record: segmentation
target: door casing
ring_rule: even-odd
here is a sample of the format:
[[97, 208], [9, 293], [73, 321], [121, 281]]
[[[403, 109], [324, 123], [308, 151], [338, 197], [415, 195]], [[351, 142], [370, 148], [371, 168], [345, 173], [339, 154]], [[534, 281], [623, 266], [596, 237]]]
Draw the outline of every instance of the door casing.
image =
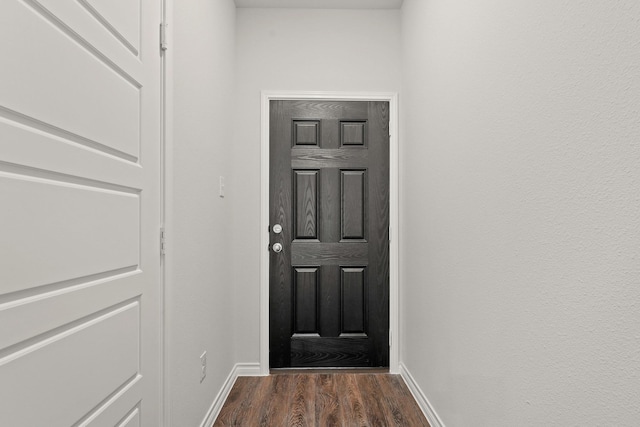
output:
[[312, 91], [262, 91], [261, 96], [261, 241], [260, 271], [260, 371], [262, 375], [269, 375], [269, 253], [266, 249], [269, 244], [269, 175], [270, 171], [269, 152], [269, 117], [271, 100], [313, 100], [336, 101], [388, 101], [390, 108], [390, 121], [389, 125], [390, 141], [390, 213], [389, 282], [390, 289], [389, 298], [389, 316], [390, 334], [389, 371], [394, 374], [399, 373], [399, 318], [398, 314], [399, 300], [399, 244], [398, 240], [399, 218], [399, 165], [398, 93], [392, 92], [334, 92]]

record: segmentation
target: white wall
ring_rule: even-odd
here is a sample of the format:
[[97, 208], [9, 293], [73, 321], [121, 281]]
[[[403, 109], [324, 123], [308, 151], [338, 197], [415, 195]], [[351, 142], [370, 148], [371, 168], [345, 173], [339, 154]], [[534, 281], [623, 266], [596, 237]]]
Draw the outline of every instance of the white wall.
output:
[[398, 91], [400, 86], [400, 11], [284, 9], [237, 9], [237, 21], [236, 130], [232, 152], [233, 166], [228, 183], [229, 198], [234, 214], [232, 244], [235, 298], [235, 324], [237, 328], [236, 361], [257, 363], [259, 358], [259, 268], [260, 246], [260, 233], [267, 231], [260, 226], [260, 90], [376, 91]]
[[[218, 176], [228, 174], [233, 117], [235, 46], [235, 6], [232, 0], [178, 0], [174, 3], [174, 15], [170, 25], [174, 38], [169, 47], [174, 63], [174, 111], [172, 205], [172, 220], [169, 237], [172, 252], [167, 254], [170, 270], [167, 319], [169, 334], [169, 377], [171, 426], [196, 426], [201, 422], [235, 362], [233, 349], [234, 341], [231, 320], [233, 316], [229, 242], [231, 237], [228, 226], [232, 218], [228, 200], [218, 198]], [[207, 378], [200, 384], [200, 356], [205, 349], [208, 353]]]
[[635, 0], [608, 2], [562, 0], [546, 1], [405, 0], [402, 12], [403, 39], [401, 256], [403, 361], [447, 426], [601, 425], [634, 426], [640, 419], [640, 124], [640, 4]]

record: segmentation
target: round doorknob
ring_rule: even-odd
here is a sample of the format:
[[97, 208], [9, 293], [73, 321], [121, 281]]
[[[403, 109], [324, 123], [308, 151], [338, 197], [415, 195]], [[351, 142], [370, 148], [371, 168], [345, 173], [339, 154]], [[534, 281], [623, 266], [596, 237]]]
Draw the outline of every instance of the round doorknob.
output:
[[281, 243], [277, 243], [273, 244], [272, 248], [275, 253], [280, 253], [283, 249], [283, 247]]

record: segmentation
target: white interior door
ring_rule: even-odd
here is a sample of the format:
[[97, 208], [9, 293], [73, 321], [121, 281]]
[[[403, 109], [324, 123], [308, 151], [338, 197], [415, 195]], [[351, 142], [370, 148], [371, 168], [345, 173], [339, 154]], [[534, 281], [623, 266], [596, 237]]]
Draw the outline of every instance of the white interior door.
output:
[[0, 9], [0, 426], [159, 426], [161, 394], [161, 296], [159, 243], [160, 183], [160, 63], [158, 32], [161, 14], [161, 0], [1, 0]]

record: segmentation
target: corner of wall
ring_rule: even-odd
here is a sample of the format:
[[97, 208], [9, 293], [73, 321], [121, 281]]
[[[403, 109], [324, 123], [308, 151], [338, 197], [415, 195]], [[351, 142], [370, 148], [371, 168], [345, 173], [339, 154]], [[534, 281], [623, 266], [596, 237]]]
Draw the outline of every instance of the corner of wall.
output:
[[400, 363], [400, 374], [428, 421], [431, 427], [445, 427], [445, 426], [429, 400], [407, 368], [403, 363]]
[[253, 363], [236, 363], [228, 375], [201, 423], [199, 427], [209, 427], [213, 425], [219, 414], [224, 404], [238, 377], [245, 376], [261, 376], [259, 364]]

